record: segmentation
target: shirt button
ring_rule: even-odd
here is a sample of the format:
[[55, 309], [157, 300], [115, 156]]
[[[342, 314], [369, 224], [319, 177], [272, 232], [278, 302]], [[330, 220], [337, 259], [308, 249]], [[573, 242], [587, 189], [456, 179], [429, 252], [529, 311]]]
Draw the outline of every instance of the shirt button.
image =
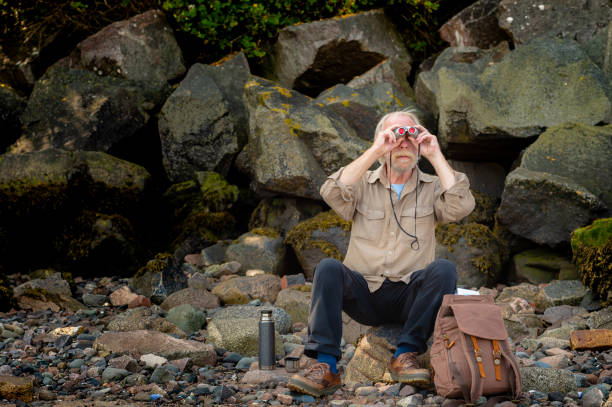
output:
[[394, 236], [395, 234], [395, 232], [391, 232], [391, 236]]
[[391, 249], [390, 251], [389, 249], [388, 254], [391, 255], [392, 253]]

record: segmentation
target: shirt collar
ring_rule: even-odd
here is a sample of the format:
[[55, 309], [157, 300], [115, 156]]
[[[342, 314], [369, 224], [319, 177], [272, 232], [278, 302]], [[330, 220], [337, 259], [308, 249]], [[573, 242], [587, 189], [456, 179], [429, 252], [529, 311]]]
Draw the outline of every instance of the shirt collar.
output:
[[[378, 180], [386, 189], [390, 188], [390, 184], [385, 169], [385, 164], [382, 164], [375, 170], [370, 173], [368, 177], [368, 182], [372, 184]], [[405, 185], [406, 191], [408, 192], [414, 189], [416, 182], [416, 175], [418, 171], [419, 176], [419, 182], [425, 182], [429, 183], [434, 181], [436, 177], [432, 175], [422, 172], [417, 165], [416, 169], [417, 171], [413, 171], [412, 175], [410, 179]]]

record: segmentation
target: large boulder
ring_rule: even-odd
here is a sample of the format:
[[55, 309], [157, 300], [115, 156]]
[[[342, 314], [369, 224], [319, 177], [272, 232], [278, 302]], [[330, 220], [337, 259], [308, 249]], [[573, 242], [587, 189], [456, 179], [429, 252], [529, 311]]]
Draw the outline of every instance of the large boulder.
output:
[[281, 236], [285, 236], [288, 232], [299, 223], [306, 220], [323, 211], [324, 205], [317, 201], [303, 199], [287, 198], [278, 197], [271, 199], [262, 199], [252, 213], [249, 222], [249, 231], [258, 228], [270, 228], [276, 230]]
[[477, 223], [457, 224], [451, 223], [436, 226], [436, 238], [438, 243], [436, 247], [436, 258], [448, 259], [457, 266], [458, 284], [468, 288], [494, 285], [499, 280], [505, 259], [505, 252], [497, 238], [488, 227]]
[[149, 122], [150, 113], [166, 98], [170, 86], [166, 85], [162, 88], [146, 81], [137, 81], [108, 76], [100, 76], [93, 72], [59, 66], [55, 66], [50, 68], [36, 84], [28, 100], [26, 108], [21, 116], [24, 127], [23, 135], [8, 150], [13, 153], [28, 152], [47, 149], [53, 147], [69, 150], [80, 150], [109, 151], [121, 141], [134, 135]]
[[358, 89], [342, 84], [336, 85], [320, 93], [314, 102], [326, 106], [332, 111], [345, 119], [355, 131], [358, 136], [367, 141], [372, 141], [374, 137], [374, 132], [377, 122], [384, 114], [396, 111], [408, 109], [417, 112], [417, 116], [424, 123], [428, 120], [427, 116], [412, 99], [402, 93], [400, 89], [389, 83], [375, 83]]
[[241, 264], [243, 270], [254, 269], [260, 269], [267, 273], [283, 275], [283, 270], [286, 250], [281, 237], [275, 231], [262, 229], [262, 233], [249, 232], [240, 236], [235, 243], [229, 246], [225, 252], [225, 262], [235, 261]]
[[495, 199], [500, 199], [503, 191], [506, 172], [500, 164], [491, 162], [470, 162], [453, 160], [449, 160], [449, 163], [453, 169], [459, 172], [465, 173], [469, 180], [471, 189], [483, 194], [487, 195]]
[[559, 369], [536, 367], [525, 367], [520, 369], [522, 380], [522, 385], [525, 391], [533, 390], [545, 393], [556, 391], [563, 393], [569, 393], [577, 390], [577, 383], [576, 379], [571, 371], [564, 369]]
[[208, 170], [227, 175], [236, 155], [240, 152], [247, 140], [248, 123], [246, 109], [242, 101], [243, 87], [250, 75], [248, 64], [243, 54], [239, 54], [217, 66], [194, 64], [185, 78], [167, 100], [160, 113], [159, 129], [162, 146], [163, 163], [170, 180], [174, 182], [185, 181], [192, 178], [196, 171]]
[[220, 283], [211, 292], [218, 297], [225, 304], [246, 304], [254, 299], [258, 299], [273, 303], [275, 300], [281, 288], [279, 277], [271, 274], [264, 274], [251, 277], [239, 277], [230, 279]]
[[400, 89], [403, 94], [414, 99], [414, 91], [408, 81], [411, 69], [411, 65], [409, 60], [398, 57], [390, 57], [371, 68], [371, 69], [349, 81], [346, 85], [354, 89], [364, 88], [377, 83], [387, 83], [392, 85], [396, 88]]
[[356, 76], [365, 72], [384, 59], [395, 56], [410, 61], [411, 59], [400, 37], [390, 20], [386, 18], [383, 10], [374, 10], [340, 18], [335, 18], [287, 27], [281, 30], [270, 56], [271, 60], [270, 75], [274, 80], [278, 80], [283, 87], [292, 88], [311, 96], [315, 96], [323, 90], [338, 83], [346, 83]]
[[497, 214], [499, 221], [515, 234], [541, 244], [552, 246], [569, 243], [571, 231], [586, 225], [606, 212], [606, 208], [612, 207], [612, 196], [609, 186], [612, 182], [612, 165], [607, 157], [607, 152], [612, 146], [612, 126], [594, 127], [581, 124], [566, 124], [546, 130], [525, 152], [522, 158], [520, 167], [511, 172], [506, 179], [502, 201]]
[[571, 244], [573, 255], [573, 259], [579, 270], [581, 281], [597, 295], [604, 304], [608, 304], [612, 296], [612, 218], [597, 219], [590, 225], [573, 231], [571, 237]]
[[[134, 237], [141, 234], [146, 226], [142, 222], [147, 212], [146, 198], [149, 192], [150, 175], [144, 168], [100, 152], [72, 152], [54, 149], [48, 149], [40, 152], [4, 155], [0, 159], [0, 205], [3, 209], [0, 219], [0, 228], [9, 238], [1, 249], [3, 262], [22, 265], [25, 269], [45, 267], [54, 263], [81, 273], [94, 274], [98, 272], [108, 272], [111, 268], [129, 271], [134, 269], [134, 255], [139, 256]], [[26, 255], [33, 250], [37, 252], [37, 256]]]
[[99, 75], [113, 76], [152, 83], [158, 83], [162, 85], [169, 81], [177, 79], [184, 74], [185, 68], [181, 51], [173, 35], [172, 29], [168, 24], [163, 13], [159, 10], [150, 10], [142, 14], [137, 15], [129, 19], [113, 23], [82, 41], [77, 45], [70, 55], [58, 63], [62, 65], [89, 70]]
[[428, 74], [429, 86], [417, 87], [417, 102], [420, 88], [426, 100], [439, 114], [439, 139], [442, 146], [449, 148], [451, 153], [469, 158], [490, 158], [493, 153], [505, 158], [508, 151], [515, 151], [525, 145], [529, 138], [539, 135], [546, 128], [568, 122], [574, 122], [592, 125], [602, 122], [609, 122], [612, 117], [612, 87], [602, 70], [595, 64], [575, 41], [556, 39], [536, 39], [506, 54], [500, 62], [485, 65], [484, 69], [459, 67], [457, 63], [438, 66]]
[[508, 35], [501, 29], [498, 23], [497, 15], [499, 11], [499, 0], [479, 0], [462, 11], [443, 24], [439, 31], [442, 39], [450, 43], [451, 47], [463, 47], [467, 46], [485, 49], [489, 48], [509, 39]]
[[163, 195], [172, 211], [171, 220], [170, 240], [175, 261], [182, 263], [185, 255], [198, 252], [219, 238], [231, 233], [235, 220], [228, 211], [238, 199], [238, 187], [228, 183], [222, 175], [211, 171], [197, 171], [193, 179], [172, 185]]
[[296, 92], [281, 87], [271, 82], [258, 78], [254, 78], [245, 85], [245, 99], [249, 112], [249, 142], [247, 150], [249, 165], [248, 171], [251, 175], [256, 189], [262, 189], [305, 198], [320, 199], [319, 189], [327, 175], [357, 158], [370, 144], [359, 138], [345, 120], [313, 102], [308, 98]]
[[573, 0], [559, 0], [552, 3], [543, 3], [539, 4], [528, 0], [503, 0], [498, 5], [499, 9], [497, 14], [499, 27], [507, 31], [516, 45], [524, 44], [535, 38], [548, 37], [566, 38], [575, 40], [583, 46], [590, 56], [598, 65], [602, 66], [605, 44], [609, 23], [612, 19], [612, 8], [607, 0], [597, 0], [585, 2], [577, 2]]
[[227, 307], [215, 313], [212, 318], [207, 327], [207, 341], [214, 344], [216, 346], [227, 350], [236, 352], [244, 356], [253, 356], [258, 354], [258, 341], [260, 312], [265, 309], [273, 309], [272, 317], [275, 322], [275, 347], [277, 355], [284, 355], [283, 343], [280, 335], [289, 332], [291, 325], [291, 320], [288, 314], [284, 310], [274, 307], [235, 306], [231, 307]]
[[96, 350], [112, 353], [131, 353], [146, 354], [151, 353], [172, 360], [184, 358], [190, 358], [196, 366], [216, 365], [217, 356], [213, 346], [209, 344], [205, 344], [198, 341], [179, 339], [167, 334], [155, 331], [143, 330], [126, 332], [106, 332], [97, 338], [93, 345]]
[[6, 148], [17, 140], [21, 133], [21, 123], [19, 118], [26, 106], [26, 100], [9, 87], [3, 84], [0, 87], [0, 126], [3, 130], [2, 134], [0, 137], [0, 154], [2, 154]]
[[285, 240], [287, 244], [291, 246], [295, 253], [306, 277], [310, 279], [314, 278], [314, 271], [319, 262], [325, 258], [334, 258], [339, 260], [343, 260], [348, 248], [350, 237], [350, 232], [352, 223], [341, 218], [333, 211], [328, 211], [317, 214], [315, 217], [300, 223], [290, 230]]

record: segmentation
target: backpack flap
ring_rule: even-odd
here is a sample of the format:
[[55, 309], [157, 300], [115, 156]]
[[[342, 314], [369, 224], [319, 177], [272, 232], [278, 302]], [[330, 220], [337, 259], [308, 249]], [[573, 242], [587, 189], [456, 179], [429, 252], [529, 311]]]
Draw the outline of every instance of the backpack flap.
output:
[[509, 337], [504, 323], [500, 308], [494, 304], [451, 304], [450, 307], [453, 312], [458, 325], [458, 329], [467, 335], [492, 340], [504, 341]]

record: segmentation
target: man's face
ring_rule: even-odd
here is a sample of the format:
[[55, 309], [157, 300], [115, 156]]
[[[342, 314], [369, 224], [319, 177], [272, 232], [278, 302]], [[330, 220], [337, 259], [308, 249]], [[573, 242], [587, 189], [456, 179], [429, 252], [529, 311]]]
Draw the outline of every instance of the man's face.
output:
[[[400, 144], [389, 153], [386, 157], [387, 164], [389, 167], [389, 161], [391, 161], [391, 170], [397, 172], [407, 172], [411, 170], [416, 166], [417, 160], [417, 150], [412, 143], [407, 138], [411, 136], [405, 135]], [[404, 126], [412, 126], [417, 125], [410, 118], [403, 115], [393, 115], [386, 120], [385, 124], [385, 128], [394, 128]], [[388, 160], [390, 155], [391, 160]]]

